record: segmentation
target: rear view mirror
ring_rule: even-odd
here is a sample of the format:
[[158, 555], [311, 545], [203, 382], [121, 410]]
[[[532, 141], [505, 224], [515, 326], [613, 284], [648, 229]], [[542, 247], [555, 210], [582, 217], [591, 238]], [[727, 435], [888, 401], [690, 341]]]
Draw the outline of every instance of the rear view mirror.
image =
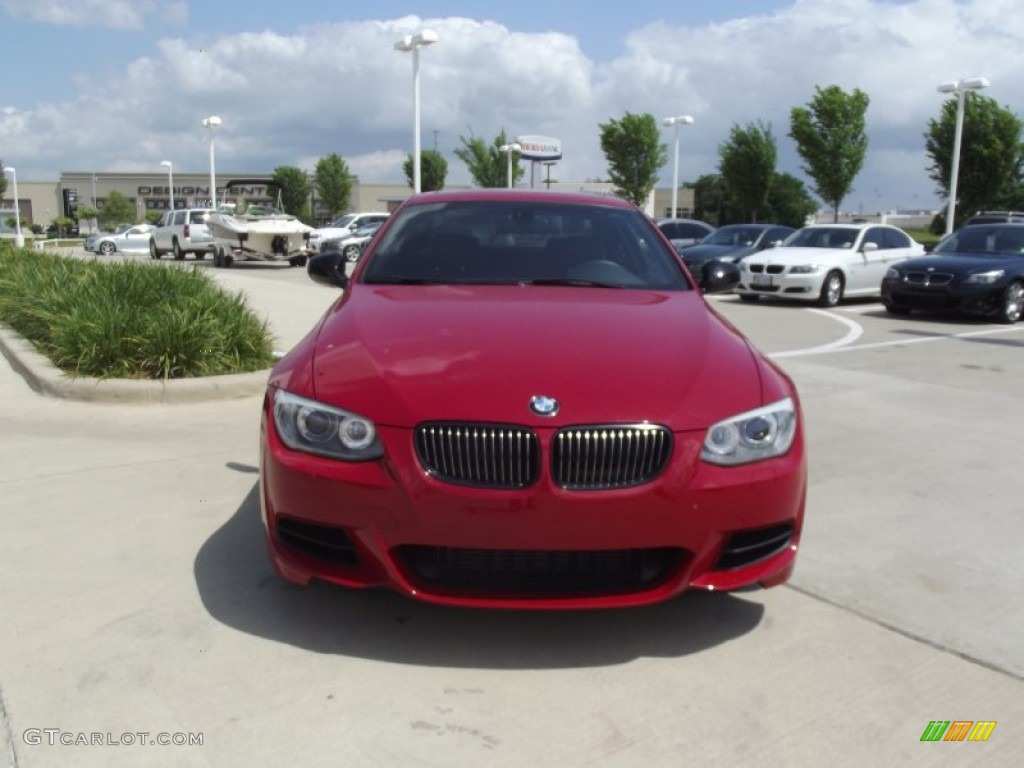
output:
[[711, 261], [703, 265], [699, 286], [704, 293], [714, 293], [727, 291], [733, 289], [740, 281], [740, 268], [731, 262]]
[[346, 260], [343, 254], [337, 251], [330, 251], [309, 257], [307, 264], [307, 273], [314, 282], [344, 289], [348, 286], [349, 279], [346, 273]]

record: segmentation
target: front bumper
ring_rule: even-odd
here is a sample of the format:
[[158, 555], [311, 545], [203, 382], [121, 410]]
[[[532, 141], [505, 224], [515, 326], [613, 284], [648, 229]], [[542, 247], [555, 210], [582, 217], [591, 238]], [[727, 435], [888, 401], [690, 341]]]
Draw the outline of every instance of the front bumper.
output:
[[887, 305], [898, 308], [940, 312], [957, 312], [985, 316], [991, 315], [999, 311], [1003, 294], [1006, 289], [1004, 285], [997, 286], [959, 282], [938, 286], [907, 282], [901, 279], [884, 278], [881, 287], [882, 301]]
[[[790, 578], [800, 540], [806, 489], [806, 468], [801, 435], [784, 457], [740, 467], [717, 467], [698, 461], [703, 433], [676, 433], [674, 454], [663, 473], [644, 485], [612, 491], [570, 491], [556, 486], [543, 462], [538, 482], [520, 490], [491, 490], [454, 485], [427, 474], [418, 463], [410, 430], [377, 426], [386, 453], [380, 461], [342, 462], [291, 451], [280, 442], [266, 402], [262, 419], [260, 493], [263, 523], [274, 567], [286, 580], [306, 586], [313, 578], [348, 587], [387, 586], [409, 596], [436, 603], [477, 607], [534, 608], [591, 608], [637, 605], [661, 601], [691, 588], [730, 590], [756, 585], [774, 586]], [[552, 434], [538, 430], [544, 457]]]
[[810, 301], [816, 301], [820, 295], [825, 273], [821, 272], [805, 274], [760, 274], [744, 269], [741, 273], [741, 282], [736, 286], [735, 293], [762, 296], [773, 296], [779, 298]]

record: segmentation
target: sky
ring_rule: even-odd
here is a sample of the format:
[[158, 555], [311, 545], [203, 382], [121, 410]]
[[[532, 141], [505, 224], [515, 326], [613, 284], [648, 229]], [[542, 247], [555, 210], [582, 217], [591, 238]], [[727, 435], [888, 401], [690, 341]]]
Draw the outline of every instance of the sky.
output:
[[[0, 159], [18, 169], [19, 181], [55, 181], [62, 171], [155, 171], [170, 159], [176, 172], [208, 172], [209, 138], [200, 119], [216, 113], [224, 122], [215, 135], [217, 173], [268, 172], [283, 164], [312, 169], [319, 157], [336, 151], [365, 183], [404, 183], [401, 162], [412, 149], [412, 56], [394, 50], [394, 42], [425, 27], [437, 31], [440, 41], [420, 54], [422, 147], [441, 151], [449, 161], [449, 183], [470, 183], [466, 166], [452, 154], [463, 136], [542, 135], [561, 139], [564, 159], [552, 169], [552, 178], [567, 182], [607, 177], [607, 163], [599, 147], [600, 124], [629, 112], [695, 117], [681, 132], [680, 178], [689, 182], [718, 169], [718, 149], [734, 125], [769, 124], [778, 144], [778, 169], [809, 182], [788, 131], [790, 110], [810, 102], [817, 87], [859, 88], [869, 95], [867, 159], [842, 209], [855, 212], [942, 207], [928, 169], [923, 134], [946, 98], [935, 86], [964, 77], [985, 76], [993, 83], [985, 94], [1020, 115], [1024, 84], [1019, 72], [1024, 44], [1024, 18], [1017, 0], [651, 0], [629, 3], [521, 0], [508, 4], [448, 1], [350, 3], [339, 0], [205, 0], [0, 0]], [[662, 170], [661, 186], [671, 186], [672, 160]], [[671, 157], [675, 135], [667, 128], [663, 136]]]

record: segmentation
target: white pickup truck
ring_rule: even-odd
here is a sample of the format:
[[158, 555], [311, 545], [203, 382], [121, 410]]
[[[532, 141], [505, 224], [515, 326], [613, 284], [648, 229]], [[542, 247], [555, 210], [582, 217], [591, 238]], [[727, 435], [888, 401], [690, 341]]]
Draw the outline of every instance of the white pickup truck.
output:
[[152, 233], [149, 243], [150, 256], [154, 259], [158, 259], [164, 254], [169, 252], [173, 254], [175, 259], [182, 260], [186, 253], [193, 253], [196, 259], [203, 259], [208, 252], [212, 253], [214, 246], [214, 239], [210, 232], [206, 222], [209, 214], [213, 213], [212, 209], [197, 209], [193, 208], [166, 212], [156, 229]]

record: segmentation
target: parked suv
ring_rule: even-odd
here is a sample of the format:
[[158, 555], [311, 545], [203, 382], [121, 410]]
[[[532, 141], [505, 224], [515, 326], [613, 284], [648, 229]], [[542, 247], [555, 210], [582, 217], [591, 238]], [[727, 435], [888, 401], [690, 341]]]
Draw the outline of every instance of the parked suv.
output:
[[322, 250], [322, 244], [328, 240], [336, 240], [349, 237], [358, 229], [370, 224], [382, 222], [388, 218], [389, 214], [385, 212], [346, 213], [326, 227], [313, 230], [310, 234], [308, 245], [310, 249], [315, 252]]
[[207, 218], [214, 210], [206, 208], [169, 211], [164, 215], [149, 241], [150, 256], [154, 259], [158, 259], [165, 253], [171, 252], [176, 260], [184, 259], [186, 253], [193, 253], [197, 259], [204, 259], [207, 252], [213, 252], [214, 240], [207, 225]]

